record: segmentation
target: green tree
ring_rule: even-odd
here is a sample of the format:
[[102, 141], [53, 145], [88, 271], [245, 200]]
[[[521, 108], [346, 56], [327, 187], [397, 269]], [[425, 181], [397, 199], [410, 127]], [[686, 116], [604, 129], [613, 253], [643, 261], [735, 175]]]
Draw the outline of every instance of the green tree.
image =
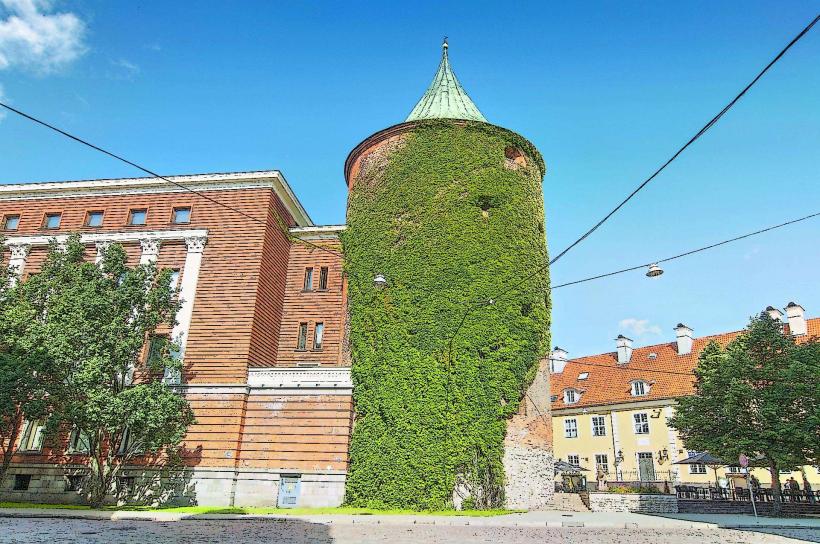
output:
[[746, 330], [724, 348], [714, 342], [710, 343], [700, 355], [697, 369], [694, 395], [678, 399], [677, 413], [669, 423], [678, 430], [686, 448], [709, 452], [728, 461], [745, 454], [770, 470], [773, 484], [775, 514], [781, 513], [779, 469], [820, 463], [820, 344], [814, 339], [797, 345], [793, 336], [783, 334], [781, 323], [764, 313], [752, 320]]
[[[121, 469], [139, 456], [160, 457], [164, 451], [178, 446], [194, 418], [189, 405], [182, 395], [158, 379], [164, 369], [179, 371], [180, 361], [171, 355], [174, 347], [167, 339], [158, 343], [154, 333], [164, 324], [173, 326], [178, 304], [170, 287], [171, 270], [159, 270], [152, 264], [129, 267], [126, 263], [126, 253], [120, 245], [111, 245], [104, 253], [100, 266], [84, 261], [84, 248], [77, 236], [72, 236], [62, 248], [53, 243], [41, 272], [26, 282], [30, 291], [43, 294], [46, 301], [45, 335], [49, 358], [60, 367], [70, 368], [58, 398], [52, 397], [53, 422], [81, 434], [89, 453], [90, 474], [86, 488], [88, 500], [94, 506], [100, 506], [112, 488]], [[155, 340], [147, 365], [141, 365], [145, 342], [150, 339]], [[135, 369], [142, 378], [132, 383]]]
[[[40, 419], [46, 417], [49, 392], [62, 382], [56, 375], [54, 366], [45, 354], [41, 314], [26, 296], [25, 285], [21, 285], [15, 272], [10, 272], [6, 263], [2, 262], [2, 255], [0, 251], [0, 456], [0, 482], [2, 482], [10, 464], [25, 421]], [[0, 248], [4, 241], [0, 236]]]

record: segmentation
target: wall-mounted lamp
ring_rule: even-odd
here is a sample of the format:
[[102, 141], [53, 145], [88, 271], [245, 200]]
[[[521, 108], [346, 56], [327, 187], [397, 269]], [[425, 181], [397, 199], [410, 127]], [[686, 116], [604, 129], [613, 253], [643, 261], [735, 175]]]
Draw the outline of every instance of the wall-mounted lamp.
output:
[[615, 464], [618, 465], [624, 462], [624, 455], [622, 450], [619, 450], [616, 455], [615, 460]]
[[669, 454], [667, 448], [663, 448], [662, 450], [659, 450], [657, 455], [659, 464], [661, 464], [669, 460]]

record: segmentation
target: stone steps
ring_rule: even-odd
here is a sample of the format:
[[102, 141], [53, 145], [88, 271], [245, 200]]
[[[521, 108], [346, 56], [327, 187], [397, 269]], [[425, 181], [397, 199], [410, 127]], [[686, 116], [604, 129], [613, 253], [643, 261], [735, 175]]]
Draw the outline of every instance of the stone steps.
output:
[[589, 510], [578, 494], [572, 493], [555, 493], [552, 500], [552, 505], [553, 509], [561, 511], [578, 512], [588, 512]]

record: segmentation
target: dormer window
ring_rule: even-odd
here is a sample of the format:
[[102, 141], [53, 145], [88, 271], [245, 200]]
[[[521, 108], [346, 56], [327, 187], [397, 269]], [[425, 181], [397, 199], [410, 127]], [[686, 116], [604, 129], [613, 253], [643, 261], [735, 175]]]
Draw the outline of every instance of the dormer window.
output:
[[631, 383], [631, 392], [632, 396], [645, 396], [648, 394], [650, 387], [650, 383], [640, 380], [636, 380]]
[[564, 404], [573, 404], [577, 402], [580, 398], [580, 392], [574, 389], [565, 389], [564, 392]]

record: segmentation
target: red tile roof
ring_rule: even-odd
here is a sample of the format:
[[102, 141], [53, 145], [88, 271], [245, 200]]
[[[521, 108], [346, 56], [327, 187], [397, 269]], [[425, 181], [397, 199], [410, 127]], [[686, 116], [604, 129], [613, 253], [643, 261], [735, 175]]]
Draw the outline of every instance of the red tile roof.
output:
[[[693, 369], [697, 366], [699, 354], [712, 339], [725, 346], [743, 331], [736, 331], [717, 335], [695, 338], [691, 354], [678, 356], [676, 342], [634, 348], [630, 362], [618, 365], [616, 351], [568, 360], [563, 372], [551, 374], [551, 394], [555, 399], [551, 404], [553, 410], [568, 408], [596, 406], [625, 402], [673, 398], [692, 393], [694, 381]], [[820, 337], [820, 318], [807, 319], [808, 335], [798, 337], [798, 343], [810, 338]], [[648, 395], [637, 397], [631, 396], [631, 381], [640, 380], [650, 384]], [[563, 394], [566, 389], [575, 389], [581, 393], [580, 400], [571, 404], [564, 404]], [[579, 380], [579, 374], [589, 372], [587, 379]], [[784, 332], [788, 334], [788, 325], [784, 325]], [[657, 356], [653, 359], [649, 358], [652, 353]]]

